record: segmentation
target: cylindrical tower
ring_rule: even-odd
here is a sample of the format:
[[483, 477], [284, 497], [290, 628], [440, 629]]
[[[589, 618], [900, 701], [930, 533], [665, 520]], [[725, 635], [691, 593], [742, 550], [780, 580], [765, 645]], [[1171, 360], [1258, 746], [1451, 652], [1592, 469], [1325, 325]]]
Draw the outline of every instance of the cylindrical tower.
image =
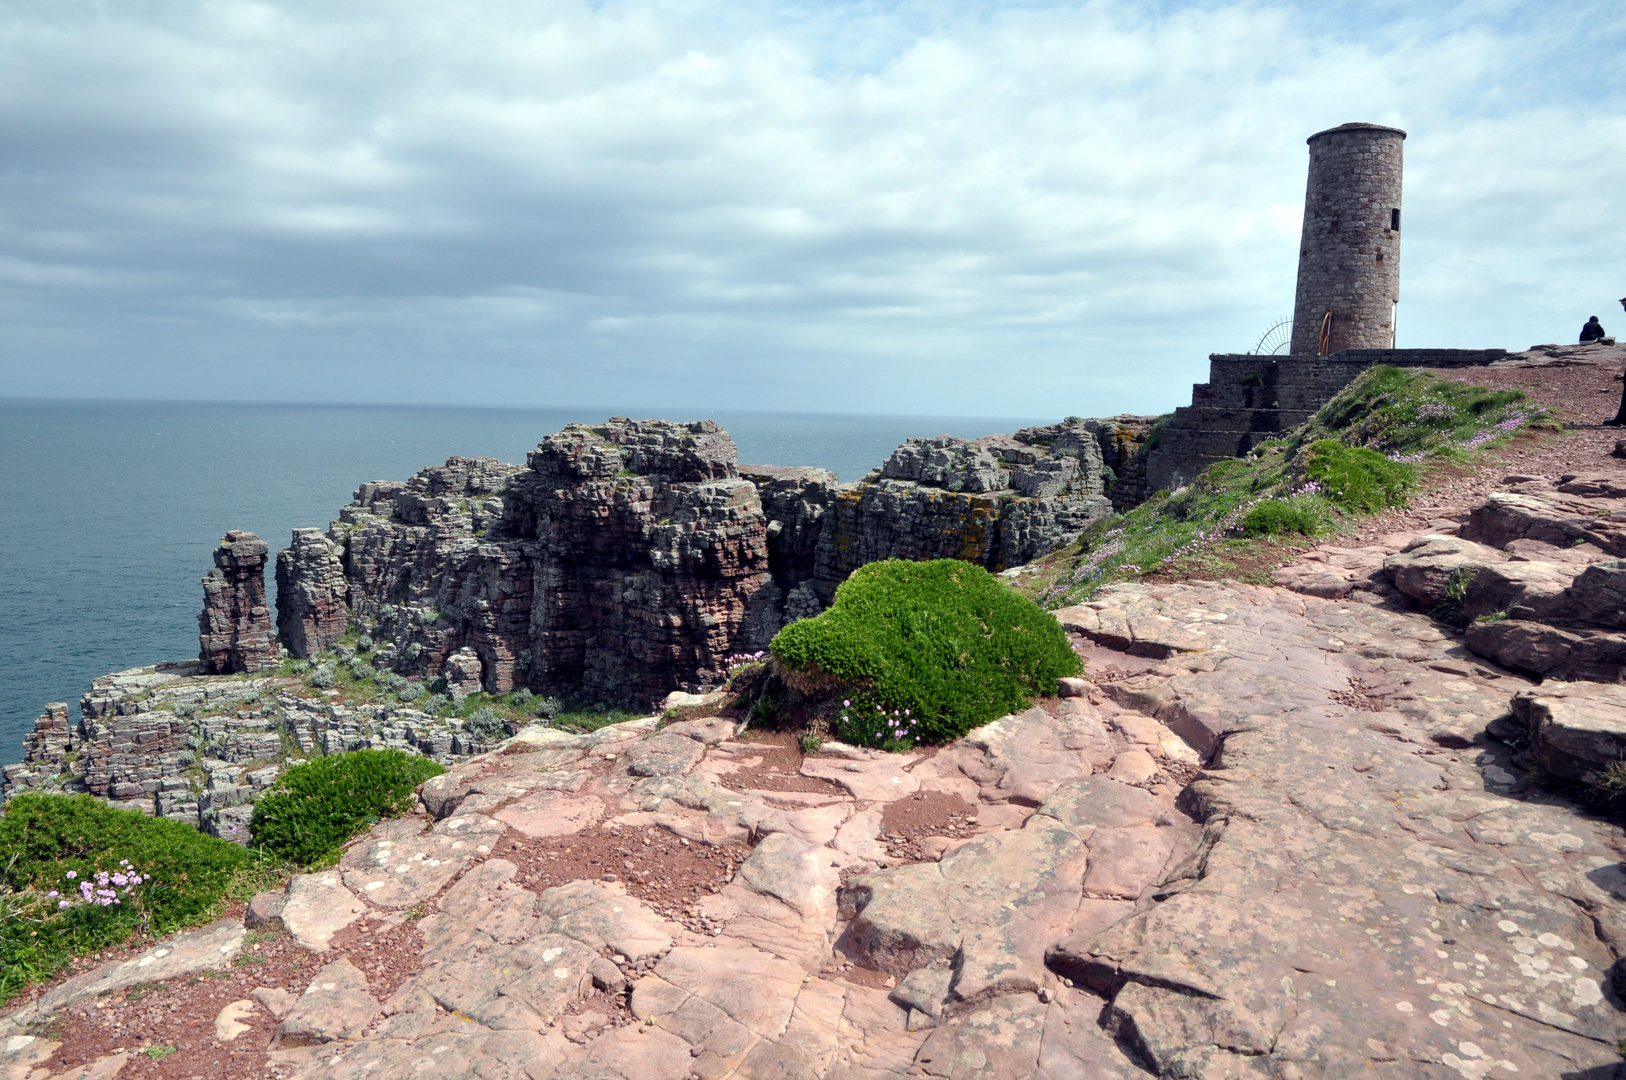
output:
[[1403, 130], [1367, 123], [1350, 123], [1314, 134], [1308, 140], [1310, 157], [1291, 345], [1292, 355], [1322, 355], [1348, 348], [1391, 348], [1395, 339], [1395, 306], [1398, 302]]

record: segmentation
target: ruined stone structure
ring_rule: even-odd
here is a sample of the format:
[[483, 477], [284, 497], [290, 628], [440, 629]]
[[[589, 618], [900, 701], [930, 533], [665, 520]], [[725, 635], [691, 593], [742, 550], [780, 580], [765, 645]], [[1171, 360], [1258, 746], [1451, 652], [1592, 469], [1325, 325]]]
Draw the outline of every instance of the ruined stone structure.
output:
[[1263, 440], [1278, 437], [1303, 423], [1362, 372], [1377, 364], [1405, 367], [1450, 368], [1484, 366], [1507, 355], [1505, 350], [1417, 349], [1351, 349], [1328, 356], [1274, 356], [1247, 354], [1211, 354], [1209, 382], [1194, 385], [1191, 406], [1178, 408], [1158, 436], [1157, 446], [1147, 454], [1146, 490], [1175, 489], [1194, 480], [1209, 464], [1243, 455]]
[[613, 420], [599, 425], [573, 425], [543, 440], [524, 468], [487, 459], [454, 458], [405, 482], [364, 483], [324, 537], [302, 529], [278, 559], [279, 621], [288, 649], [307, 658], [329, 645], [353, 618], [383, 641], [375, 662], [404, 674], [468, 686], [472, 658], [478, 657], [479, 685], [495, 693], [520, 688], [645, 706], [675, 689], [697, 690], [715, 681], [733, 653], [762, 649], [787, 621], [818, 613], [854, 568], [879, 559], [960, 557], [995, 570], [1021, 564], [1076, 537], [1090, 522], [1108, 514], [1106, 457], [1130, 457], [1146, 419], [1081, 420], [971, 441], [946, 436], [909, 440], [864, 481], [843, 486], [828, 470], [738, 465], [735, 444], [715, 423]]
[[1373, 124], [1351, 122], [1309, 137], [1310, 158], [1290, 352], [1295, 356], [1329, 355], [1348, 349], [1387, 349], [1395, 346], [1395, 306], [1399, 298], [1399, 273], [1403, 131]]
[[1209, 381], [1194, 385], [1191, 406], [1178, 408], [1144, 451], [1143, 482], [1114, 496], [1120, 509], [1157, 490], [1177, 488], [1194, 480], [1209, 465], [1245, 454], [1261, 441], [1279, 436], [1304, 422], [1363, 371], [1375, 365], [1440, 368], [1483, 366], [1507, 355], [1503, 349], [1394, 349], [1394, 307], [1398, 300], [1403, 131], [1375, 124], [1349, 123], [1310, 136], [1310, 160], [1290, 355], [1211, 354]]
[[205, 674], [226, 674], [267, 670], [279, 663], [265, 591], [265, 569], [270, 547], [253, 533], [231, 530], [214, 553], [215, 568], [203, 578], [205, 605], [199, 616], [200, 663]]

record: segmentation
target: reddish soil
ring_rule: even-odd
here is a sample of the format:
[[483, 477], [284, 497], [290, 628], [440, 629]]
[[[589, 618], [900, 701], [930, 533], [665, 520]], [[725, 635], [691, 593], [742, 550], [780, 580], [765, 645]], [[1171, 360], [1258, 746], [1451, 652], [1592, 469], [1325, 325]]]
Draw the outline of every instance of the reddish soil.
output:
[[398, 925], [369, 931], [380, 923], [364, 921], [336, 935], [329, 952], [316, 955], [298, 947], [282, 932], [250, 931], [243, 951], [230, 969], [157, 984], [144, 984], [76, 1004], [61, 1014], [44, 1034], [63, 1043], [50, 1067], [58, 1071], [91, 1062], [98, 1057], [124, 1049], [132, 1054], [120, 1077], [157, 1080], [257, 1080], [268, 1075], [265, 1051], [278, 1021], [260, 1006], [242, 1020], [250, 1027], [229, 1044], [215, 1040], [214, 1022], [224, 1005], [250, 997], [256, 987], [273, 987], [300, 994], [318, 969], [344, 956], [367, 975], [372, 994], [382, 1002], [419, 970], [418, 956], [422, 941], [412, 919]]
[[942, 852], [925, 846], [926, 839], [933, 837], [965, 839], [975, 835], [976, 807], [949, 793], [934, 791], [919, 791], [909, 797], [886, 804], [882, 816], [883, 827], [879, 839], [886, 845], [890, 858], [908, 862], [935, 861]]
[[844, 789], [826, 779], [804, 776], [800, 771], [805, 757], [797, 737], [789, 732], [748, 730], [735, 741], [751, 745], [753, 755], [759, 751], [763, 760], [758, 764], [741, 768], [721, 777], [722, 786], [738, 791], [772, 791], [840, 795], [845, 794]]
[[510, 831], [491, 853], [519, 865], [518, 883], [537, 891], [578, 880], [617, 880], [624, 883], [628, 893], [647, 903], [661, 915], [680, 921], [696, 932], [711, 932], [715, 927], [693, 910], [696, 900], [718, 891], [729, 882], [750, 849], [740, 844], [713, 845], [682, 839], [660, 828], [615, 828], [596, 826], [568, 837], [529, 839]]

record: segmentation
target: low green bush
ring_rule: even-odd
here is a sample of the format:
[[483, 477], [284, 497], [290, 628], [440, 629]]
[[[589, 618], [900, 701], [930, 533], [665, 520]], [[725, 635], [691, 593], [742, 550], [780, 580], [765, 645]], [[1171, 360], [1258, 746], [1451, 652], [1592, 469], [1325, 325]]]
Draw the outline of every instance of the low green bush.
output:
[[1297, 533], [1312, 536], [1326, 529], [1326, 522], [1311, 509], [1294, 500], [1272, 498], [1258, 503], [1244, 516], [1241, 523], [1243, 534], [1248, 537], [1275, 536], [1290, 533]]
[[1416, 487], [1416, 470], [1410, 464], [1394, 461], [1373, 449], [1347, 446], [1333, 439], [1323, 439], [1309, 444], [1305, 475], [1320, 485], [1325, 497], [1347, 511], [1368, 515], [1392, 506], [1403, 505], [1407, 495]]
[[383, 818], [397, 816], [412, 809], [415, 788], [426, 779], [444, 772], [444, 768], [431, 760], [397, 750], [360, 750], [320, 758], [289, 768], [255, 804], [250, 824], [254, 847], [280, 859], [300, 865], [320, 865], [333, 861], [343, 844]]
[[[74, 956], [118, 945], [136, 932], [160, 934], [204, 923], [217, 915], [235, 880], [255, 861], [242, 847], [214, 838], [185, 824], [113, 807], [88, 795], [20, 794], [9, 802], [0, 816], [0, 1002], [30, 983], [51, 976]], [[113, 882], [119, 904], [79, 903], [78, 883], [93, 881], [98, 873], [139, 873], [141, 884], [127, 889]]]
[[469, 733], [486, 740], [496, 739], [505, 734], [505, 723], [491, 707], [479, 707], [465, 721], [465, 728]]
[[1055, 617], [1009, 589], [984, 569], [955, 559], [920, 562], [890, 560], [862, 566], [837, 590], [831, 608], [814, 618], [792, 623], [774, 638], [770, 647], [778, 663], [812, 690], [837, 695], [845, 704], [835, 722], [839, 738], [864, 745], [900, 747], [917, 742], [944, 743], [1005, 714], [1027, 708], [1033, 697], [1055, 694], [1059, 677], [1077, 674], [1083, 668]]

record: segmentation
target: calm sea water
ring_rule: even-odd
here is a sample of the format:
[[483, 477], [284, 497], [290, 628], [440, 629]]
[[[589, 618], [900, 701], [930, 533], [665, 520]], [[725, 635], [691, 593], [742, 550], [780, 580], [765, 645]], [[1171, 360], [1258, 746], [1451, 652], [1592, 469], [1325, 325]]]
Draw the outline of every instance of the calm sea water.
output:
[[[77, 718], [77, 700], [97, 675], [164, 660], [195, 657], [202, 577], [212, 566], [211, 551], [228, 528], [252, 530], [280, 549], [294, 527], [325, 527], [361, 481], [402, 478], [455, 454], [520, 462], [542, 437], [571, 422], [602, 420], [615, 410], [325, 406], [142, 402], [0, 401], [0, 469], [8, 502], [0, 514], [0, 764], [21, 760], [21, 739], [48, 701], [68, 701]], [[863, 476], [908, 436], [942, 434], [976, 437], [1049, 420], [712, 413], [734, 435], [743, 462], [827, 467], [847, 481]]]

